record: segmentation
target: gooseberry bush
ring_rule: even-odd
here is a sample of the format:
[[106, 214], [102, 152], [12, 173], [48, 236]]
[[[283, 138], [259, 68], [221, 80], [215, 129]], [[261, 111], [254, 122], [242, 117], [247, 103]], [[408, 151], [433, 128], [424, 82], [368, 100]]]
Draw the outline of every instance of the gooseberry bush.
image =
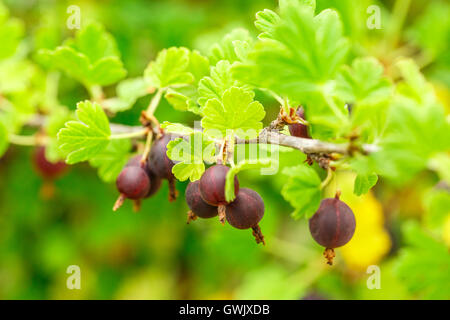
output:
[[[251, 229], [257, 243], [267, 242], [259, 225], [266, 207], [261, 196], [237, 178], [243, 170], [260, 170], [261, 174], [283, 174], [286, 178], [281, 194], [294, 209], [291, 217], [308, 219], [312, 237], [325, 248], [325, 256], [331, 265], [334, 255], [333, 249], [345, 245], [352, 237], [358, 226], [351, 208], [339, 199], [339, 191], [334, 198], [324, 198], [324, 190], [337, 171], [352, 171], [357, 173], [353, 191], [358, 196], [367, 193], [381, 177], [402, 185], [426, 168], [442, 174], [445, 170], [438, 163], [447, 163], [450, 146], [450, 125], [431, 85], [422, 74], [418, 65], [407, 57], [385, 62], [367, 55], [352, 36], [345, 35], [341, 16], [333, 9], [317, 10], [313, 0], [280, 0], [279, 9], [258, 11], [255, 23], [258, 36], [242, 28], [233, 30], [204, 53], [179, 46], [161, 50], [137, 78], [128, 78], [114, 39], [99, 23], [83, 24], [82, 28], [56, 48], [43, 46], [28, 59], [21, 49], [24, 29], [20, 22], [1, 9], [2, 36], [0, 95], [0, 154], [5, 153], [10, 144], [36, 147], [34, 162], [43, 175], [54, 178], [65, 172], [66, 166], [86, 162], [97, 169], [101, 179], [108, 183], [117, 182], [118, 200], [110, 207], [117, 211], [128, 198], [139, 211], [140, 203], [168, 185], [170, 202], [178, 196], [176, 181], [189, 181], [185, 196], [189, 208], [188, 223], [199, 218], [218, 220], [239, 229]], [[75, 112], [58, 101], [58, 78], [60, 73], [79, 82], [89, 94], [89, 99], [77, 103]], [[199, 121], [194, 127], [155, 118], [155, 113], [163, 98], [175, 109], [195, 114]], [[110, 122], [109, 118], [134, 107], [137, 100], [151, 95], [149, 106], [140, 114], [140, 127]], [[277, 172], [278, 155], [293, 149], [301, 150], [307, 156]], [[263, 95], [279, 103], [279, 114], [272, 119], [267, 119], [265, 106], [256, 98]], [[115, 85], [115, 95], [108, 95], [104, 89]]]

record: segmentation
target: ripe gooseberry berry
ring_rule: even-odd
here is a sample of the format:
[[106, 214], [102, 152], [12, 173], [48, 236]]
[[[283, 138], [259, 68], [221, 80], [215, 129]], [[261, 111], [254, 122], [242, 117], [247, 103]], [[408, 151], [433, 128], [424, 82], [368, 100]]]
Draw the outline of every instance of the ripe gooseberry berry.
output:
[[[218, 206], [218, 211], [219, 219], [223, 225], [225, 222], [225, 212], [226, 208], [225, 206], [229, 203], [226, 201], [225, 192], [226, 177], [230, 168], [221, 164], [217, 164], [207, 169], [203, 174], [200, 180], [199, 188], [201, 196], [204, 201], [210, 205], [214, 206]], [[239, 190], [239, 183], [237, 178], [235, 175], [234, 180], [234, 186], [235, 194], [238, 194]]]
[[149, 170], [155, 174], [158, 177], [162, 179], [167, 179], [169, 184], [169, 201], [176, 201], [177, 193], [175, 186], [175, 178], [172, 172], [172, 167], [174, 166], [174, 162], [168, 158], [167, 153], [167, 145], [171, 140], [170, 135], [164, 134], [158, 139], [153, 143], [149, 156], [147, 164]]
[[259, 194], [253, 190], [246, 188], [241, 188], [238, 193], [234, 201], [227, 205], [226, 212], [226, 219], [230, 225], [238, 229], [247, 229], [251, 228], [257, 243], [261, 243], [265, 244], [264, 237], [258, 224], [261, 220], [263, 218], [265, 209], [263, 200]]
[[48, 179], [55, 179], [61, 176], [66, 170], [67, 166], [65, 162], [60, 161], [53, 163], [47, 160], [46, 155], [45, 157], [46, 149], [43, 145], [35, 149], [32, 157], [34, 166], [36, 170], [43, 178]]
[[128, 166], [123, 169], [119, 175], [116, 181], [116, 185], [120, 195], [115, 204], [112, 210], [116, 211], [123, 203], [126, 198], [135, 200], [144, 198], [148, 194], [150, 187], [151, 182], [149, 177], [143, 168], [136, 166]]
[[309, 228], [312, 236], [316, 242], [325, 247], [324, 255], [328, 261], [328, 264], [332, 265], [334, 255], [334, 248], [341, 247], [350, 241], [354, 234], [356, 225], [355, 217], [349, 206], [339, 199], [339, 191], [334, 198], [323, 199], [318, 210], [309, 221]]
[[200, 182], [198, 181], [190, 182], [186, 189], [185, 195], [186, 201], [190, 209], [187, 222], [189, 225], [189, 222], [197, 219], [197, 217], [203, 218], [205, 219], [214, 217], [218, 215], [218, 207], [207, 204], [202, 198], [200, 194], [199, 187]]

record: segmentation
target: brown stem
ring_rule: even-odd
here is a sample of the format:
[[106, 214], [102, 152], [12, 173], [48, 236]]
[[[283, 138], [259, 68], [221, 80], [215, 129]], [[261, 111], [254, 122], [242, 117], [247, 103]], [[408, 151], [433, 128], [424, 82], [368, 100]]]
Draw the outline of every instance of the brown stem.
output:
[[327, 264], [331, 265], [329, 266], [333, 265], [333, 260], [335, 256], [335, 254], [334, 249], [330, 248], [326, 248], [323, 254], [327, 260]]
[[123, 204], [126, 198], [127, 197], [123, 194], [120, 194], [113, 207], [113, 211], [117, 211]]
[[222, 225], [224, 225], [226, 220], [226, 206], [224, 205], [219, 205], [218, 208], [218, 214], [219, 220]]
[[[273, 144], [288, 147], [299, 150], [307, 154], [330, 154], [334, 153], [338, 154], [349, 155], [349, 143], [332, 143], [314, 139], [308, 139], [285, 135], [277, 131], [279, 130], [268, 127], [262, 130], [258, 138], [254, 139], [236, 139], [236, 144]], [[125, 133], [142, 131], [142, 126], [129, 126], [111, 123], [110, 125], [112, 133]], [[46, 120], [46, 116], [37, 116], [26, 123], [27, 125], [35, 127], [44, 125]], [[368, 154], [379, 151], [379, 147], [372, 144], [363, 144], [359, 151], [364, 154]], [[173, 134], [174, 136], [189, 139], [190, 135], [188, 136]], [[157, 128], [153, 127], [153, 132], [157, 134], [161, 133]], [[274, 124], [277, 129], [281, 122], [274, 120], [278, 123]]]
[[139, 212], [141, 207], [141, 200], [139, 199], [137, 199], [133, 201], [133, 211], [135, 212]]
[[169, 202], [172, 202], [176, 200], [178, 195], [178, 191], [176, 189], [176, 183], [174, 178], [170, 178], [169, 180], [168, 178], [169, 190]]
[[252, 233], [255, 238], [257, 244], [262, 243], [264, 246], [265, 244], [265, 242], [264, 237], [262, 233], [261, 229], [259, 225], [252, 227]]
[[193, 221], [197, 220], [198, 216], [193, 212], [190, 210], [189, 212], [188, 210], [187, 217], [187, 224], [190, 224], [191, 221]]

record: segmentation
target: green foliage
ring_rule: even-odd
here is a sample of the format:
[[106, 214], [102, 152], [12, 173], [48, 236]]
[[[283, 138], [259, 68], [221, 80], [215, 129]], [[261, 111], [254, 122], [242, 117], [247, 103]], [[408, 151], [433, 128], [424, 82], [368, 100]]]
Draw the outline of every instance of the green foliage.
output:
[[8, 133], [7, 129], [4, 124], [0, 121], [0, 156], [1, 156], [5, 153], [8, 148], [9, 144], [8, 137]]
[[450, 213], [450, 194], [448, 190], [442, 189], [433, 189], [424, 194], [423, 201], [424, 206], [426, 210], [425, 221], [428, 227], [432, 229], [442, 229], [442, 227], [445, 223], [445, 220], [449, 217]]
[[165, 96], [168, 102], [176, 109], [182, 111], [189, 111], [201, 115], [201, 108], [196, 104], [199, 97], [197, 87], [200, 80], [210, 73], [210, 67], [208, 59], [200, 54], [199, 52], [194, 50], [190, 52], [189, 65], [188, 69], [194, 79], [193, 83], [184, 85], [185, 86], [174, 88], [169, 88]]
[[100, 24], [90, 24], [78, 32], [75, 38], [67, 40], [64, 46], [59, 47], [54, 50], [42, 49], [41, 55], [47, 55], [52, 67], [62, 70], [70, 76], [84, 84], [89, 89], [96, 85], [105, 86], [115, 83], [126, 76], [126, 72], [119, 57], [115, 42], [111, 35], [106, 32]]
[[402, 279], [413, 293], [418, 294], [420, 298], [431, 299], [448, 299], [450, 290], [450, 273], [448, 273], [450, 266], [450, 256], [448, 253], [448, 248], [442, 243], [423, 232], [417, 224], [413, 223], [406, 223], [403, 228], [404, 236], [408, 247], [401, 250], [399, 258], [397, 262], [396, 271], [397, 275]]
[[[16, 14], [23, 15], [25, 22], [10, 16], [6, 7], [0, 4], [0, 155], [14, 146], [0, 162], [0, 213], [0, 271], [9, 280], [0, 286], [0, 298], [40, 299], [45, 298], [145, 298], [196, 298], [301, 298], [316, 290], [326, 298], [448, 298], [448, 251], [450, 160], [450, 131], [448, 101], [450, 78], [448, 4], [444, 1], [398, 1], [392, 13], [381, 1], [382, 30], [368, 30], [366, 23], [370, 1], [328, 0], [315, 0], [280, 0], [278, 9], [258, 11], [254, 30], [242, 28], [255, 11], [272, 4], [268, 1], [218, 1], [205, 4], [138, 0], [110, 6], [89, 2], [89, 17], [83, 17], [82, 29], [61, 44], [68, 16], [60, 14], [65, 5], [45, 5], [45, 16], [39, 4], [8, 1]], [[246, 233], [208, 221], [198, 221], [185, 229], [179, 215], [188, 209], [183, 199], [167, 204], [167, 186], [142, 203], [143, 215], [132, 215], [128, 203], [122, 209], [127, 214], [111, 215], [111, 207], [117, 194], [99, 181], [112, 183], [132, 154], [143, 152], [146, 129], [134, 130], [145, 107], [155, 132], [160, 121], [163, 133], [181, 136], [168, 144], [168, 155], [175, 163], [172, 173], [181, 181], [200, 179], [207, 165], [216, 162], [218, 149], [227, 141], [230, 168], [226, 184], [226, 200], [234, 200], [234, 177], [239, 174], [241, 186], [251, 187], [263, 196], [266, 213], [260, 225], [267, 241], [266, 250], [260, 250]], [[340, 272], [324, 272], [322, 254], [309, 235], [306, 221], [288, 222], [289, 202], [294, 209], [293, 218], [310, 218], [316, 211], [323, 196], [336, 186], [331, 182], [322, 194], [325, 171], [302, 163], [307, 157], [298, 150], [254, 139], [260, 133], [266, 113], [265, 125], [276, 119], [281, 104], [285, 111], [303, 105], [311, 136], [329, 143], [350, 144], [349, 153], [338, 155], [318, 152], [309, 158], [328, 157], [338, 172], [349, 171], [348, 178], [335, 184], [357, 217], [357, 234], [349, 246], [337, 253], [336, 263]], [[45, 143], [46, 159], [52, 163], [64, 159], [71, 164], [86, 161], [97, 170], [99, 179], [85, 166], [74, 166], [53, 183], [56, 192], [52, 199], [48, 181], [43, 182], [32, 167], [28, 146]], [[81, 264], [91, 280], [78, 294], [57, 285], [62, 271], [72, 263]], [[363, 260], [381, 266], [383, 290], [367, 290]], [[399, 255], [381, 255], [391, 244], [386, 228], [398, 239]], [[278, 160], [284, 175], [267, 176], [263, 173]], [[178, 269], [191, 290], [179, 290]], [[88, 92], [61, 76], [60, 70], [85, 86]], [[323, 146], [319, 140], [293, 140], [306, 145]], [[252, 144], [233, 144], [234, 138], [253, 139]], [[383, 220], [385, 208], [395, 208], [395, 215]], [[113, 119], [119, 134], [111, 132], [108, 117]], [[201, 118], [203, 129], [187, 126]], [[413, 213], [422, 224], [408, 223]], [[379, 181], [376, 192], [363, 196]], [[108, 27], [85, 21], [99, 19]], [[177, 182], [180, 194], [188, 183]], [[142, 73], [149, 56], [156, 57]], [[341, 274], [354, 274], [351, 282]], [[278, 133], [289, 135], [286, 126]], [[125, 79], [126, 66], [132, 78]], [[20, 192], [27, 181], [27, 192]], [[363, 236], [357, 235], [368, 224]]]
[[365, 194], [377, 183], [378, 179], [378, 178], [377, 174], [373, 173], [371, 174], [358, 174], [355, 180], [354, 187], [354, 194], [358, 196]]
[[342, 36], [342, 25], [336, 12], [332, 10], [325, 10], [316, 16], [310, 6], [298, 4], [294, 1], [286, 4], [285, 10], [282, 11], [280, 20], [270, 25], [272, 37], [258, 42], [250, 53], [247, 61], [238, 65], [233, 69], [235, 76], [245, 82], [283, 94], [297, 101], [302, 101], [306, 92], [321, 91], [322, 84], [334, 76], [338, 68], [343, 62], [348, 50], [348, 41]]
[[7, 58], [13, 55], [16, 51], [19, 45], [23, 38], [25, 29], [23, 22], [17, 19], [9, 17], [9, 13], [7, 8], [0, 2], [0, 37], [2, 44], [0, 52], [0, 60]]
[[205, 166], [204, 161], [209, 162], [213, 161], [213, 158], [215, 154], [215, 144], [206, 137], [206, 136], [199, 132], [195, 132], [189, 136], [188, 142], [182, 138], [179, 138], [170, 142], [167, 146], [167, 154], [169, 158], [177, 162], [172, 169], [173, 173], [178, 180], [183, 181], [190, 179], [190, 181], [194, 181], [199, 180], [205, 170]]
[[117, 97], [112, 98], [105, 100], [102, 104], [110, 111], [114, 112], [118, 112], [125, 111], [131, 108], [136, 102], [140, 98], [150, 94], [150, 90], [149, 86], [143, 78], [139, 77], [137, 78], [132, 78], [121, 81], [116, 87]]
[[283, 173], [289, 177], [281, 192], [282, 196], [296, 209], [292, 214], [292, 216], [297, 219], [303, 217], [310, 218], [316, 212], [319, 207], [321, 199], [321, 192], [320, 187], [321, 181], [318, 175], [314, 169], [304, 164], [293, 167], [284, 168]]
[[231, 74], [231, 65], [229, 61], [223, 60], [218, 62], [215, 66], [211, 68], [211, 74], [201, 79], [198, 86], [198, 91], [199, 95], [198, 102], [203, 108], [210, 99], [216, 99], [221, 100], [223, 95], [226, 90], [232, 87], [242, 87], [246, 92], [251, 90], [246, 86], [242, 86], [242, 84], [235, 80], [233, 78]]
[[253, 40], [250, 36], [248, 31], [239, 27], [238, 29], [235, 29], [228, 34], [224, 36], [222, 40], [211, 47], [209, 56], [212, 64], [215, 65], [221, 60], [225, 60], [231, 63], [236, 61], [240, 61], [247, 56], [246, 54], [253, 43]]
[[391, 93], [391, 85], [388, 79], [383, 75], [384, 69], [380, 62], [379, 62], [374, 58], [361, 58], [354, 60], [351, 67], [347, 66], [342, 67], [342, 69], [337, 78], [336, 95], [344, 101], [348, 103], [369, 104], [375, 104], [381, 101], [388, 99]]
[[208, 100], [204, 108], [204, 116], [202, 120], [202, 126], [206, 131], [217, 130], [221, 132], [223, 136], [231, 134], [235, 135], [241, 138], [253, 138], [257, 136], [262, 127], [262, 120], [265, 115], [264, 107], [257, 101], [253, 101], [254, 95], [253, 93], [237, 87], [232, 87], [226, 90], [220, 100], [216, 98]]
[[131, 141], [124, 139], [119, 140], [112, 140], [103, 151], [99, 153], [95, 156], [90, 159], [89, 162], [93, 167], [98, 167], [98, 173], [101, 179], [106, 182], [114, 182], [127, 162], [129, 158], [129, 154], [131, 147]]
[[153, 61], [149, 64], [144, 73], [144, 76], [149, 85], [158, 88], [165, 88], [170, 86], [188, 84], [194, 81], [193, 75], [189, 71], [189, 50], [185, 48], [177, 48], [173, 47], [168, 49], [165, 49], [159, 53], [155, 61]]
[[108, 119], [100, 106], [96, 103], [92, 103], [88, 101], [77, 103], [77, 109], [76, 114], [78, 121], [70, 121], [65, 124], [65, 128], [61, 129], [57, 136], [60, 144], [60, 148], [63, 152], [68, 153], [66, 163], [71, 164], [88, 160], [100, 154], [108, 145], [111, 133]]

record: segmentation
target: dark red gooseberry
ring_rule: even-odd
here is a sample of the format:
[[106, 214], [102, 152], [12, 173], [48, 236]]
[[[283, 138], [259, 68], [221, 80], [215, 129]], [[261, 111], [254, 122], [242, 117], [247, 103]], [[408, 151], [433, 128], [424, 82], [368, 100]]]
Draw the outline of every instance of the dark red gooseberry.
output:
[[186, 201], [191, 211], [188, 215], [188, 224], [191, 220], [195, 220], [197, 216], [201, 218], [210, 218], [214, 217], [218, 215], [218, 209], [216, 206], [212, 206], [206, 203], [202, 198], [200, 194], [199, 187], [199, 180], [195, 181], [188, 184], [185, 194]]
[[33, 163], [36, 170], [43, 178], [50, 179], [54, 179], [60, 177], [66, 171], [67, 167], [65, 163], [61, 161], [53, 163], [47, 160], [45, 153], [45, 147], [41, 146], [35, 149], [33, 155]]
[[[225, 191], [226, 177], [228, 172], [230, 168], [226, 166], [221, 164], [217, 164], [207, 169], [201, 177], [199, 186], [201, 195], [203, 199], [209, 204], [214, 206], [225, 205], [228, 203], [225, 197]], [[236, 175], [234, 179], [234, 184], [235, 194], [238, 194], [239, 190], [239, 183]]]
[[325, 253], [329, 264], [332, 264], [332, 259], [334, 255], [333, 249], [344, 245], [350, 241], [354, 234], [356, 225], [354, 214], [348, 205], [339, 200], [339, 195], [337, 194], [335, 198], [331, 198], [323, 199], [318, 210], [309, 221], [309, 227], [311, 234], [315, 241], [326, 248]]
[[[305, 125], [300, 123], [296, 123], [294, 124], [290, 124], [288, 127], [291, 135], [297, 137], [306, 138], [310, 138], [309, 134], [308, 133], [308, 127]], [[296, 115], [300, 118], [304, 120], [305, 120], [304, 111], [303, 107], [299, 107], [296, 112]]]
[[153, 144], [149, 155], [148, 164], [149, 169], [151, 169], [154, 174], [161, 178], [166, 179], [174, 179], [174, 176], [172, 172], [172, 168], [174, 165], [173, 161], [169, 159], [166, 153], [167, 151], [167, 144], [171, 141], [170, 135], [163, 135], [162, 137], [156, 140]]
[[133, 166], [124, 168], [118, 177], [116, 183], [118, 190], [128, 198], [133, 199], [140, 199], [146, 196], [150, 188], [150, 180], [145, 170], [139, 167]]
[[123, 203], [126, 198], [136, 200], [144, 198], [148, 193], [150, 189], [150, 180], [147, 174], [143, 168], [136, 166], [129, 166], [124, 168], [117, 178], [116, 183], [117, 188], [121, 194], [115, 204], [113, 210], [116, 211]]
[[127, 162], [127, 163], [125, 167], [134, 166], [140, 167], [143, 168], [149, 177], [150, 181], [150, 188], [148, 194], [144, 197], [146, 198], [150, 197], [156, 193], [160, 188], [161, 184], [161, 178], [157, 177], [153, 172], [146, 164], [142, 164], [142, 155], [137, 155], [133, 157]]
[[238, 193], [235, 200], [226, 206], [226, 219], [231, 226], [240, 229], [246, 229], [253, 228], [253, 235], [255, 236], [257, 243], [262, 242], [264, 243], [264, 238], [262, 235], [258, 224], [261, 220], [263, 218], [265, 209], [263, 200], [257, 192], [247, 188], [241, 188]]

